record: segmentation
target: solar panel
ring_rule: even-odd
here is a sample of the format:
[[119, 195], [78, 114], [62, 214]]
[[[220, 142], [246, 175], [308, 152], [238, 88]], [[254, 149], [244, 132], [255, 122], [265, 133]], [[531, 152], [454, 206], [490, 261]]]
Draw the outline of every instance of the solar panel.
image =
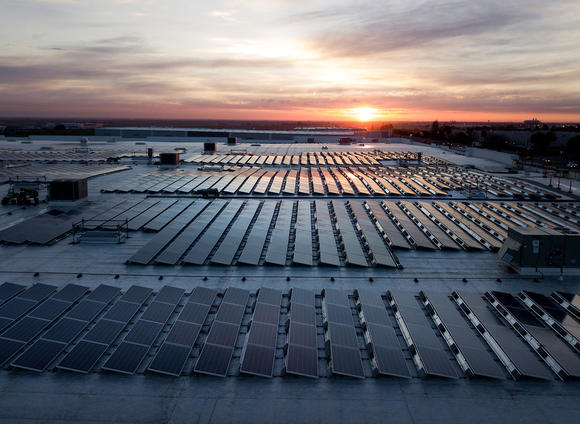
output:
[[457, 378], [458, 376], [448, 357], [448, 355], [436, 335], [423, 311], [419, 308], [419, 304], [411, 293], [407, 292], [390, 290], [389, 295], [397, 308], [400, 319], [399, 325], [407, 329], [411, 339], [406, 339], [409, 347], [414, 346], [415, 350], [414, 359], [420, 369], [427, 375], [451, 378]]
[[352, 326], [341, 325], [330, 322], [328, 324], [328, 331], [331, 336], [331, 343], [335, 344], [354, 348], [358, 348], [358, 344], [356, 334], [353, 330]]
[[465, 360], [470, 370], [473, 375], [487, 377], [504, 379], [504, 373], [482, 343], [476, 336], [473, 330], [467, 326], [466, 322], [450, 299], [446, 295], [436, 292], [429, 292], [421, 291], [422, 294], [434, 310], [438, 318], [443, 324], [446, 332], [451, 339], [446, 339], [448, 344], [454, 344]]
[[114, 342], [114, 341], [125, 327], [126, 324], [123, 322], [114, 321], [106, 319], [100, 319], [96, 324], [84, 337], [85, 340], [92, 341], [109, 345]]
[[140, 319], [145, 320], [153, 321], [159, 323], [165, 323], [169, 318], [175, 309], [176, 305], [174, 304], [170, 304], [153, 301], [148, 307]]
[[249, 296], [249, 292], [247, 290], [235, 288], [236, 287], [230, 287], [226, 292], [223, 298], [222, 302], [233, 304], [241, 305], [246, 306]]
[[46, 298], [56, 290], [55, 286], [39, 283], [35, 284], [19, 296], [19, 298], [24, 299], [32, 300], [38, 302]]
[[[576, 353], [572, 352], [564, 342], [554, 334], [543, 326], [542, 322], [529, 311], [520, 307], [522, 304], [518, 302], [516, 298], [510, 294], [496, 291], [492, 291], [491, 294], [494, 300], [497, 301], [507, 309], [512, 317], [516, 319], [520, 326], [516, 326], [514, 322], [510, 321], [511, 326], [523, 337], [528, 335], [525, 339], [550, 366], [554, 372], [560, 375], [560, 370], [548, 361], [536, 345], [532, 343], [529, 336], [537, 341], [540, 345], [558, 364], [568, 376], [575, 377], [580, 377], [580, 358]], [[498, 309], [498, 303], [493, 302], [494, 306]]]
[[28, 316], [23, 318], [3, 333], [1, 337], [26, 342], [30, 342], [34, 338], [45, 328], [49, 325], [51, 321], [29, 317]]
[[[506, 358], [504, 364], [515, 378], [519, 376], [552, 380], [551, 373], [544, 367], [529, 349], [517, 336], [512, 330], [508, 328], [488, 309], [487, 305], [478, 294], [467, 292], [454, 292], [454, 296], [459, 304], [463, 304], [461, 310], [469, 317], [471, 313], [484, 330], [484, 338], [490, 347], [497, 353], [500, 358]], [[514, 367], [516, 371], [515, 376], [510, 367]]]
[[41, 372], [45, 369], [46, 364], [51, 362], [63, 351], [67, 344], [44, 340], [39, 340], [15, 360], [11, 365], [15, 367]]
[[126, 323], [129, 322], [141, 307], [141, 304], [119, 300], [106, 313], [103, 318], [117, 321]]
[[219, 321], [235, 324], [239, 326], [242, 320], [245, 310], [245, 306], [231, 304], [222, 302], [215, 319]]
[[257, 302], [262, 303], [279, 306], [281, 301], [282, 295], [281, 291], [269, 288], [260, 288], [258, 295]]
[[182, 309], [179, 316], [179, 320], [199, 324], [203, 324], [208, 313], [210, 309], [210, 306], [193, 303], [186, 303]]
[[149, 346], [143, 346], [143, 345], [126, 342], [122, 342], [108, 359], [105, 363], [102, 369], [112, 371], [128, 374], [134, 374], [137, 370], [142, 361], [149, 350]]
[[234, 349], [233, 347], [228, 347], [212, 345], [206, 343], [203, 347], [195, 367], [195, 371], [201, 373], [213, 375], [221, 377], [225, 377], [228, 371], [229, 365]]
[[293, 288], [291, 292], [291, 300], [292, 304], [301, 304], [310, 306], [314, 307], [314, 303], [315, 299], [314, 293], [312, 290], [296, 288]]
[[141, 319], [137, 321], [125, 337], [124, 342], [130, 342], [150, 346], [148, 345], [152, 345], [155, 340], [163, 327], [163, 324], [155, 322], [146, 321]]
[[340, 324], [351, 326], [353, 325], [353, 318], [351, 310], [347, 307], [338, 306], [334, 304], [326, 304], [325, 307], [326, 312], [328, 321]]
[[248, 339], [248, 344], [252, 344], [266, 346], [276, 346], [276, 342], [278, 331], [278, 326], [276, 325], [265, 324], [260, 322], [252, 322]]
[[26, 288], [24, 286], [12, 283], [6, 282], [0, 285], [0, 305], [20, 293]]
[[243, 361], [241, 367], [241, 371], [261, 376], [272, 377], [275, 355], [275, 348], [250, 344], [248, 344], [245, 351]]
[[51, 299], [59, 300], [67, 302], [74, 302], [81, 298], [89, 289], [86, 287], [74, 284], [68, 284], [60, 291], [53, 295]]
[[70, 344], [82, 331], [87, 325], [87, 322], [73, 319], [64, 318], [60, 320], [45, 333], [42, 337], [44, 339]]
[[316, 378], [318, 377], [318, 361], [317, 350], [294, 344], [289, 344], [288, 347], [286, 367], [286, 371], [289, 373]]
[[191, 347], [194, 345], [197, 338], [201, 330], [202, 326], [198, 324], [189, 323], [181, 321], [176, 321], [172, 327], [165, 341], [165, 342], [170, 343], [178, 344]]
[[4, 364], [7, 361], [17, 353], [20, 349], [27, 344], [24, 342], [17, 341], [0, 338], [0, 365]]
[[254, 310], [253, 320], [256, 321], [272, 323], [279, 323], [279, 306], [276, 306], [268, 304], [261, 303], [257, 303]]
[[10, 300], [1, 306], [0, 307], [0, 317], [7, 318], [13, 320], [18, 318], [23, 315], [38, 303], [32, 300], [22, 299], [19, 296]]
[[156, 302], [162, 302], [174, 304], [178, 304], [180, 301], [184, 293], [184, 289], [167, 286], [164, 286], [157, 295], [154, 300]]
[[119, 293], [119, 289], [115, 287], [101, 284], [86, 297], [86, 299], [94, 301], [107, 303], [113, 300]]
[[323, 294], [326, 304], [332, 304], [340, 306], [349, 308], [350, 307], [347, 296], [346, 296], [345, 292], [336, 289], [332, 289], [326, 288]]
[[196, 287], [192, 292], [191, 296], [189, 298], [189, 302], [193, 302], [197, 303], [211, 306], [213, 303], [217, 294], [217, 290], [201, 287]]
[[331, 355], [332, 361], [331, 365], [333, 373], [348, 376], [360, 378], [364, 378], [364, 371], [363, 369], [359, 350], [357, 349], [341, 346], [331, 343]]
[[291, 321], [310, 325], [315, 326], [316, 324], [316, 313], [313, 306], [309, 307], [301, 304], [295, 303], [291, 303], [290, 313]]
[[190, 347], [166, 343], [164, 343], [159, 350], [149, 367], [149, 370], [155, 372], [175, 376], [179, 376], [183, 370], [183, 368], [189, 356], [191, 349]]
[[91, 321], [105, 308], [106, 304], [101, 302], [97, 302], [85, 299], [79, 302], [71, 311], [67, 313], [67, 317], [76, 319], [84, 321]]
[[62, 301], [51, 298], [43, 303], [32, 311], [28, 316], [49, 320], [51, 321], [55, 319], [59, 316], [71, 306], [71, 302]]
[[239, 329], [239, 324], [232, 324], [218, 321], [214, 321], [208, 336], [206, 343], [224, 346], [235, 346], [238, 335]]
[[145, 302], [151, 294], [153, 290], [149, 288], [138, 286], [133, 285], [121, 296], [120, 300], [130, 302], [141, 304]]
[[389, 375], [408, 378], [410, 376], [408, 367], [406, 361], [401, 353], [400, 349], [386, 347], [379, 345], [375, 345], [373, 348], [373, 360], [379, 373]]

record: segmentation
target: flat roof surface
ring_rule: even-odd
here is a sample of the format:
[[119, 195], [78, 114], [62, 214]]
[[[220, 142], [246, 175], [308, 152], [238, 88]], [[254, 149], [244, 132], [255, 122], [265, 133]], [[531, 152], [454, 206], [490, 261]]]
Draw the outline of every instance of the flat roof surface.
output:
[[[126, 260], [150, 242], [158, 232], [133, 231], [124, 243], [73, 243], [71, 234], [49, 245], [0, 245], [0, 280], [30, 286], [36, 283], [50, 284], [60, 288], [68, 284], [78, 284], [93, 289], [104, 283], [125, 292], [132, 284], [150, 288], [156, 293], [164, 286], [182, 288], [187, 295], [197, 286], [223, 291], [232, 286], [250, 291], [250, 299], [244, 315], [228, 377], [221, 378], [188, 372], [180, 377], [163, 376], [140, 370], [134, 376], [103, 371], [102, 364], [116, 349], [124, 334], [113, 345], [93, 372], [83, 375], [62, 371], [53, 366], [41, 373], [6, 367], [0, 370], [0, 421], [13, 423], [36, 422], [164, 422], [173, 423], [326, 422], [331, 423], [384, 422], [390, 418], [402, 423], [518, 421], [558, 423], [575, 420], [579, 413], [580, 381], [554, 379], [550, 381], [522, 380], [491, 380], [461, 377], [455, 380], [419, 376], [391, 308], [387, 307], [413, 377], [408, 379], [367, 375], [363, 380], [330, 375], [327, 367], [329, 358], [324, 348], [324, 310], [323, 288], [335, 288], [347, 295], [355, 315], [355, 289], [365, 289], [384, 297], [389, 290], [409, 291], [417, 298], [421, 290], [450, 295], [454, 290], [482, 294], [495, 289], [515, 294], [525, 290], [549, 295], [554, 291], [580, 293], [578, 276], [522, 276], [512, 272], [492, 251], [393, 249], [403, 269], [375, 267], [274, 265], [191, 265], [127, 264]], [[291, 288], [312, 289], [316, 295], [319, 378], [315, 380], [281, 373], [285, 350], [280, 346], [276, 353], [274, 378], [266, 379], [239, 373], [240, 356], [249, 330], [256, 293], [262, 286], [277, 289], [284, 293], [278, 339], [282, 345], [285, 339], [284, 320], [291, 316], [288, 305]], [[257, 154], [297, 154], [307, 152], [418, 151], [443, 158], [458, 165], [498, 165], [493, 161], [466, 157], [434, 147], [409, 144], [400, 139], [391, 144], [356, 146], [321, 145], [301, 144], [241, 144], [233, 148], [246, 148]], [[101, 189], [142, 177], [158, 167], [145, 164], [131, 164], [132, 169], [113, 174], [97, 176], [89, 180], [89, 199], [94, 203], [112, 207], [122, 201], [155, 198], [152, 193], [102, 193]], [[47, 204], [34, 207], [4, 206], [0, 208], [0, 231], [47, 211]], [[376, 201], [381, 200], [356, 195], [334, 198], [313, 195], [272, 197], [252, 194], [248, 197], [237, 195], [223, 199], [226, 203], [236, 199], [261, 201], [302, 200]], [[191, 369], [219, 307], [219, 299], [215, 304], [186, 368]], [[146, 143], [165, 149], [187, 146], [187, 158], [202, 151], [199, 143]], [[174, 321], [173, 316], [158, 338], [143, 364], [151, 361]], [[363, 321], [354, 323], [362, 354], [365, 354]], [[51, 145], [56, 149], [67, 148], [65, 142], [35, 140], [32, 146]], [[400, 200], [434, 202], [442, 199], [416, 196]], [[162, 199], [200, 199], [195, 195], [166, 195]], [[365, 373], [371, 372], [369, 356], [362, 355]], [[116, 142], [115, 148], [130, 149], [134, 142]], [[450, 362], [459, 374], [460, 368], [448, 348]], [[0, 140], [0, 150], [15, 143]], [[263, 167], [270, 170], [291, 169], [272, 165]], [[9, 186], [0, 184], [0, 195], [4, 196]], [[444, 342], [433, 324], [433, 332], [444, 347]], [[199, 166], [190, 164], [181, 168], [194, 171]], [[558, 201], [577, 204], [572, 198]], [[108, 143], [93, 148], [112, 148]], [[232, 147], [219, 145], [226, 152]], [[457, 194], [455, 201], [466, 201]], [[522, 174], [515, 178], [531, 178]]]

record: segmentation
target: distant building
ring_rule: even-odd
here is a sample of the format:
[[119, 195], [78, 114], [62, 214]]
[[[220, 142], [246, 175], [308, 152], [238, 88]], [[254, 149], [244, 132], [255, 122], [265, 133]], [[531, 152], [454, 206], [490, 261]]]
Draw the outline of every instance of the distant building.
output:
[[524, 120], [523, 122], [524, 126], [529, 127], [534, 127], [542, 125], [542, 122], [536, 118], [534, 118], [530, 120]]

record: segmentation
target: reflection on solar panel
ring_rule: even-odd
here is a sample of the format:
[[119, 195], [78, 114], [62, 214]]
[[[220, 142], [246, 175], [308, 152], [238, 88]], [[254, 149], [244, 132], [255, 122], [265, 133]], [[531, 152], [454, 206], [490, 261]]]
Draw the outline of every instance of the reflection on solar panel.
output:
[[123, 341], [105, 363], [102, 369], [127, 374], [134, 374], [137, 370], [168, 320], [180, 301], [184, 293], [184, 290], [168, 286], [164, 286], [126, 335]]
[[359, 241], [356, 233], [345, 206], [344, 202], [334, 201], [331, 201], [336, 217], [337, 227], [341, 237], [347, 264], [358, 266], [367, 267], [368, 265], [365, 255]]
[[479, 294], [475, 293], [462, 291], [453, 293], [453, 298], [470, 321], [475, 327], [498, 357], [513, 378], [526, 377], [552, 380], [551, 374], [518, 336], [493, 314]]
[[292, 216], [294, 205], [294, 201], [284, 200], [281, 201], [275, 225], [270, 236], [270, 242], [267, 249], [265, 260], [267, 263], [281, 265], [286, 265], [287, 252], [289, 240]]
[[[91, 371], [102, 356], [114, 342], [122, 331], [152, 293], [151, 289], [139, 286], [131, 286], [113, 305], [112, 307], [95, 325], [68, 353], [60, 362], [57, 366], [60, 369], [83, 373], [87, 373]], [[107, 302], [114, 298], [111, 296]]]
[[178, 376], [182, 373], [186, 363], [189, 357], [216, 296], [217, 292], [214, 290], [201, 287], [196, 287], [193, 291], [186, 304], [179, 314], [166, 339], [156, 354], [148, 369], [150, 371], [167, 375]]
[[460, 366], [467, 375], [472, 375], [484, 377], [503, 379], [505, 375], [492, 356], [481, 341], [477, 338], [473, 331], [467, 324], [455, 305], [446, 295], [438, 292], [431, 292], [421, 291], [421, 297], [437, 327], [454, 354]]
[[249, 298], [249, 291], [236, 288], [229, 288], [226, 292], [213, 323], [194, 369], [196, 372], [223, 377], [227, 375], [232, 355], [236, 345], [237, 337], [247, 302]]
[[382, 201], [381, 204], [387, 213], [406, 236], [408, 234], [415, 247], [419, 248], [432, 250], [436, 248], [434, 245], [425, 235], [409, 218], [394, 202], [390, 202]]
[[212, 223], [207, 229], [207, 230], [191, 248], [190, 253], [182, 260], [186, 263], [198, 264], [199, 265], [203, 264], [218, 241], [219, 240], [234, 217], [243, 206], [243, 202], [238, 200], [233, 200], [227, 204], [227, 205], [217, 218]]
[[312, 248], [312, 239], [311, 208], [311, 202], [302, 200], [299, 200], [297, 208], [297, 214], [295, 226], [295, 236], [293, 258], [293, 263], [305, 265], [313, 265]]
[[199, 215], [209, 202], [205, 200], [197, 200], [177, 217], [170, 224], [157, 234], [144, 246], [132, 256], [128, 260], [128, 262], [143, 264], [147, 264], [161, 252], [195, 217]]
[[395, 225], [382, 208], [379, 203], [372, 201], [365, 201], [364, 205], [374, 219], [379, 232], [390, 241], [391, 247], [395, 248], [410, 249], [411, 246], [404, 235], [401, 232]]
[[520, 292], [520, 299], [541, 319], [549, 326], [553, 329], [555, 333], [559, 336], [578, 352], [580, 353], [580, 323], [554, 300], [551, 298], [541, 294], [527, 291]]
[[[89, 302], [101, 305], [98, 312], [103, 310], [111, 299], [118, 294], [118, 290], [106, 285], [101, 285], [90, 294], [97, 298], [101, 298], [105, 302], [96, 302], [87, 298], [57, 320], [58, 315], [52, 315], [52, 320], [47, 322], [47, 325], [53, 323], [52, 327], [37, 340], [25, 351], [12, 362], [13, 367], [26, 369], [40, 372], [46, 369], [57, 357], [89, 324], [95, 315], [92, 308], [88, 319], [79, 319], [78, 308]], [[58, 302], [69, 304], [66, 309], [60, 309], [61, 313], [86, 294], [88, 288], [72, 284], [67, 286], [53, 296], [51, 300], [59, 299]], [[52, 307], [42, 310], [43, 306], [49, 304], [49, 300], [30, 314], [42, 315], [48, 312]]]
[[359, 290], [355, 291], [360, 307], [361, 318], [366, 328], [365, 336], [370, 345], [372, 362], [373, 366], [377, 373], [387, 375], [410, 378], [410, 374], [407, 364], [393, 326], [386, 310], [384, 302], [379, 294], [368, 290]]
[[400, 201], [399, 205], [409, 217], [429, 238], [434, 244], [441, 248], [448, 249], [459, 249], [460, 247], [454, 240], [425, 215], [413, 204], [409, 202]]
[[258, 208], [261, 204], [261, 202], [254, 200], [249, 200], [246, 203], [241, 213], [237, 216], [225, 237], [220, 244], [217, 250], [211, 259], [211, 262], [220, 264], [229, 265], [233, 260], [245, 235], [252, 220], [255, 215]]
[[319, 243], [320, 263], [324, 265], [340, 266], [340, 261], [332, 223], [330, 216], [327, 202], [318, 200], [315, 202], [317, 231]]
[[286, 354], [286, 372], [292, 374], [316, 378], [318, 377], [318, 357], [316, 340], [317, 336], [316, 323], [315, 298], [313, 290], [293, 288], [291, 292], [291, 301], [289, 315], [289, 321], [288, 346]]
[[[259, 292], [257, 301], [255, 307], [252, 322], [242, 356], [240, 371], [246, 373], [266, 377], [272, 377], [273, 373], [278, 331], [280, 306], [282, 298], [282, 293], [277, 290], [266, 288], [261, 288]], [[269, 314], [256, 313], [256, 310], [262, 307], [269, 307], [273, 312]]]
[[389, 301], [395, 312], [395, 315], [403, 333], [407, 344], [413, 355], [413, 358], [418, 369], [426, 375], [450, 378], [458, 378], [457, 373], [449, 360], [449, 356], [436, 336], [431, 326], [419, 304], [413, 295], [408, 292], [390, 290], [388, 293]]
[[244, 248], [238, 260], [239, 263], [254, 265], [258, 265], [266, 239], [269, 227], [272, 220], [277, 202], [269, 201], [264, 201], [258, 216], [249, 234]]
[[326, 340], [330, 343], [330, 368], [333, 374], [338, 374], [352, 377], [361, 378], [365, 377], [357, 341], [356, 331], [354, 325], [353, 318], [348, 299], [345, 293], [335, 289], [327, 289], [323, 290], [325, 319], [327, 324]]
[[186, 226], [183, 230], [159, 255], [156, 259], [157, 263], [173, 265], [179, 262], [180, 259], [190, 247], [191, 245], [212, 221], [221, 211], [227, 203], [222, 200], [215, 200], [208, 205], [197, 217]]
[[514, 329], [542, 358], [561, 379], [565, 379], [569, 377], [580, 378], [580, 357], [575, 353], [559, 338], [551, 331], [544, 326], [542, 322], [537, 318], [518, 301], [516, 297], [508, 293], [492, 291], [486, 294], [487, 298], [498, 311], [510, 324]]
[[354, 215], [359, 228], [368, 245], [367, 247], [378, 265], [395, 268], [399, 266], [394, 259], [394, 255], [385, 244], [381, 236], [377, 232], [375, 225], [369, 218], [360, 202], [354, 201], [347, 201]]

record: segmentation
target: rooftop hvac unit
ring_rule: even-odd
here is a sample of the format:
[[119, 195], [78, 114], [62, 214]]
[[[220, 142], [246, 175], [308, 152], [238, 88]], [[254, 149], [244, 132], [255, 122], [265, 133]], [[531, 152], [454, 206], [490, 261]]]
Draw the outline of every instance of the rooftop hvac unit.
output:
[[175, 166], [179, 164], [179, 153], [177, 152], [170, 152], [166, 153], [160, 153], [159, 158], [160, 156], [160, 165], [166, 165]]
[[213, 142], [205, 142], [204, 145], [204, 152], [209, 153], [213, 153], [217, 151], [217, 143]]
[[230, 145], [237, 145], [237, 137], [229, 136], [227, 140], [227, 144]]
[[58, 179], [60, 180], [55, 180], [49, 183], [49, 201], [77, 201], [86, 198], [88, 195], [88, 179]]

